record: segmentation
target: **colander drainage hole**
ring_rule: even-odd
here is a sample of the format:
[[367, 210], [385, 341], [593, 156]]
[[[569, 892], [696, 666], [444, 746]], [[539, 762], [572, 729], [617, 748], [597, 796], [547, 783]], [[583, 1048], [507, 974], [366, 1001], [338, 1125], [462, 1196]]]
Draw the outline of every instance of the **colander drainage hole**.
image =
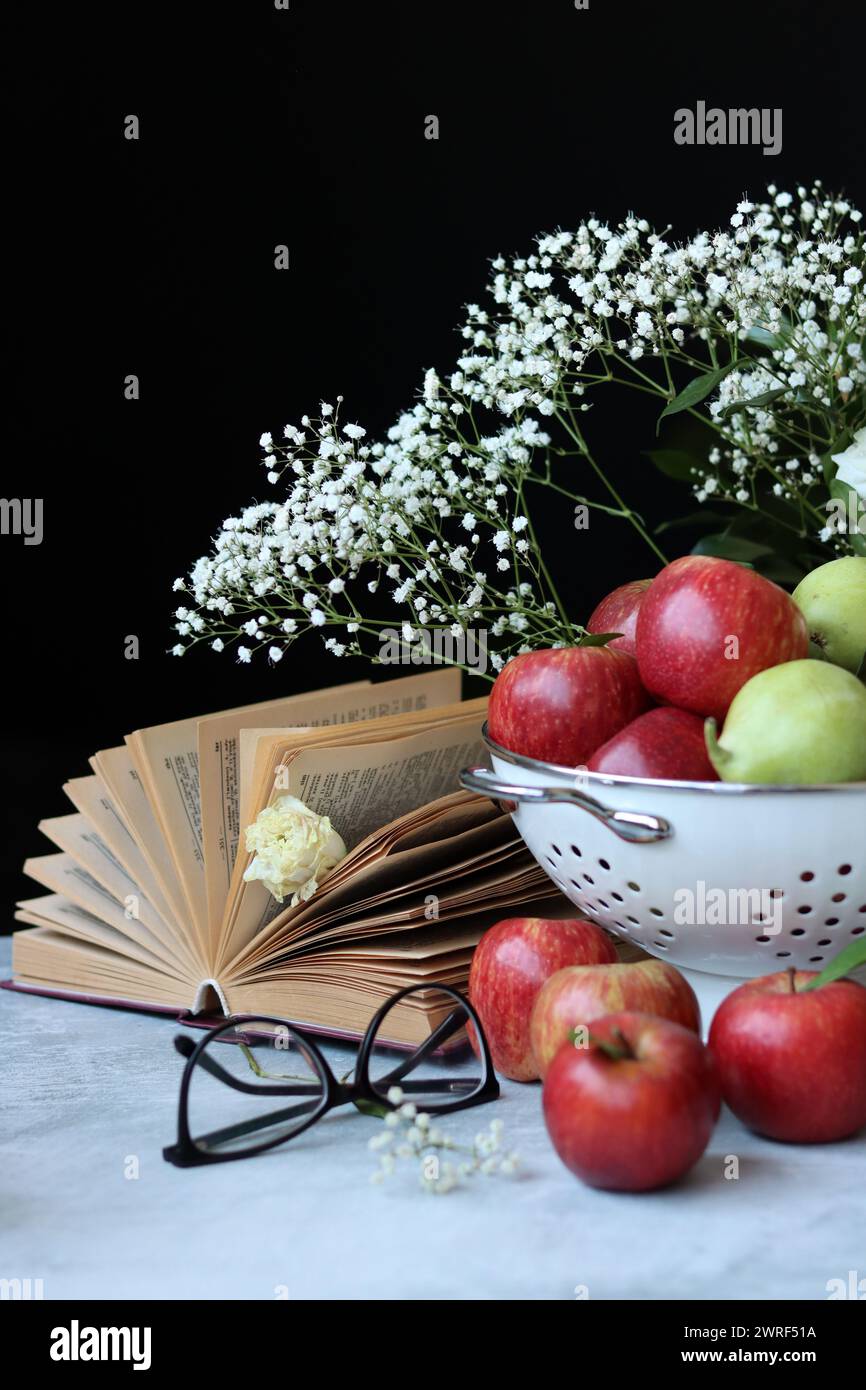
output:
[[584, 881], [590, 885], [594, 886], [594, 881], [592, 877], [588, 874], [584, 874]]
[[609, 904], [603, 899], [599, 898], [598, 902], [601, 907], [606, 910], [609, 910]]
[[819, 939], [816, 944], [819, 946], [826, 946], [832, 944], [830, 939]]
[[762, 943], [762, 944], [770, 942], [770, 937], [766, 935], [760, 935], [755, 938], [756, 942]]
[[556, 861], [552, 857], [552, 856], [547, 855], [547, 862], [555, 869], [557, 868]]
[[818, 963], [823, 961], [823, 956], [818, 955], [809, 958], [810, 962]]
[[614, 900], [620, 903], [624, 901], [622, 895], [615, 891], [611, 891], [611, 896]]
[[801, 928], [793, 928], [790, 933], [791, 936], [801, 936], [805, 935], [805, 929]]
[[552, 844], [551, 847], [557, 856], [562, 856], [562, 851], [556, 844]]
[[641, 890], [640, 885], [633, 881], [629, 881], [627, 885], [630, 890], [638, 894]]
[[649, 911], [653, 915], [657, 917], [664, 917], [664, 912], [656, 907], [650, 907]]
[[846, 894], [840, 892], [833, 895], [831, 900], [836, 903], [846, 901]]
[[639, 919], [633, 916], [627, 916], [627, 921], [638, 927], [641, 925]]
[[852, 929], [851, 935], [858, 935], [863, 934], [866, 928], [862, 927], [856, 927]]
[[670, 939], [674, 939], [674, 934], [666, 929], [659, 929], [659, 935]]
[[791, 953], [787, 951], [781, 951], [776, 953], [777, 958], [785, 958], [790, 957]]
[[654, 940], [653, 944], [659, 949], [667, 950], [668, 948], [667, 944], [659, 940]]
[[610, 870], [610, 863], [601, 857], [598, 861], [601, 868], [608, 871]]
[[852, 873], [852, 866], [849, 864], [842, 864], [838, 869], [838, 873], [843, 876]]
[[837, 917], [828, 917], [825, 921], [824, 926], [834, 926], [838, 924], [840, 919]]
[[808, 905], [799, 906], [797, 910], [799, 914], [804, 915], [810, 914], [812, 911], [812, 907]]
[[582, 853], [579, 847], [573, 844], [570, 846], [572, 854], [573, 854], [577, 857], [582, 857]]
[[806, 882], [810, 882], [814, 880], [815, 874], [811, 871], [804, 871], [800, 876], [801, 881]]

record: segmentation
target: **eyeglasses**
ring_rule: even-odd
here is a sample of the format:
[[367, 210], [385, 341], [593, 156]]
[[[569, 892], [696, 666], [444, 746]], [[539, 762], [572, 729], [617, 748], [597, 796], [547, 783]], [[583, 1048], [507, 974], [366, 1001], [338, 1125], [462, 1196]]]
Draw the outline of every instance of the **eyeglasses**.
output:
[[[237, 1017], [206, 1034], [197, 1044], [184, 1034], [173, 1039], [177, 1050], [186, 1060], [180, 1091], [177, 1144], [163, 1150], [164, 1159], [180, 1168], [227, 1161], [263, 1152], [300, 1135], [332, 1109], [350, 1103], [363, 1112], [383, 1113], [409, 1101], [426, 1113], [440, 1114], [496, 1100], [500, 1092], [486, 1039], [474, 1008], [457, 990], [447, 986], [413, 985], [396, 993], [377, 1011], [364, 1034], [353, 1070], [339, 1081], [315, 1041], [298, 1027], [279, 1018], [251, 1015]], [[413, 1018], [431, 1030], [422, 1042], [407, 1047], [392, 1040], [401, 1031], [396, 1022]], [[292, 1103], [272, 1109], [275, 1098], [290, 1098]], [[237, 1046], [218, 1047], [223, 1041]]]

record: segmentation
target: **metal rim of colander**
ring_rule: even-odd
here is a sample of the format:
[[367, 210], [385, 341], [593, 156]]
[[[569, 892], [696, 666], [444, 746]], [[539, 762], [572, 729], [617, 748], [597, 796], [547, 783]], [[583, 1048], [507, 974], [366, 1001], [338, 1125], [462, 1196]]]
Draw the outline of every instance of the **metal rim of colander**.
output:
[[535, 773], [552, 773], [572, 779], [579, 773], [582, 785], [609, 786], [629, 786], [655, 788], [662, 790], [699, 792], [712, 795], [746, 795], [806, 793], [866, 793], [866, 781], [822, 784], [751, 784], [653, 779], [593, 772], [534, 759], [509, 750], [494, 741], [490, 735], [486, 720], [482, 729], [482, 737], [489, 751], [502, 760]]

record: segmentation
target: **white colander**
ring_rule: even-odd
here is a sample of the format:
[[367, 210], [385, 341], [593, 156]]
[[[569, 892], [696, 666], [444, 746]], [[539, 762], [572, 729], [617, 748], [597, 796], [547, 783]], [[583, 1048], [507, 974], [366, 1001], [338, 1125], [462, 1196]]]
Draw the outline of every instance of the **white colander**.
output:
[[519, 756], [495, 744], [484, 731], [494, 770], [476, 766], [461, 773], [462, 786], [503, 802], [535, 859], [583, 914], [654, 955], [687, 969], [734, 977], [758, 976], [788, 967], [816, 970], [866, 929], [866, 783], [788, 787], [650, 780], [577, 771]]

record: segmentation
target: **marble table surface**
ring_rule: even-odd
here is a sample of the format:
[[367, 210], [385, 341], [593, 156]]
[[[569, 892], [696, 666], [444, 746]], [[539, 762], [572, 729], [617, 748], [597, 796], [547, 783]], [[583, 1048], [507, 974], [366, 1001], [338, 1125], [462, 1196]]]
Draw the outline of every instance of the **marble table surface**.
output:
[[[0, 992], [0, 1278], [42, 1279], [45, 1298], [436, 1299], [826, 1299], [828, 1281], [866, 1275], [866, 1136], [831, 1146], [784, 1146], [757, 1139], [724, 1111], [706, 1155], [676, 1188], [637, 1197], [586, 1189], [562, 1166], [545, 1137], [538, 1087], [504, 1083], [502, 1098], [492, 1106], [452, 1116], [444, 1124], [455, 1139], [469, 1139], [495, 1115], [503, 1121], [505, 1143], [522, 1157], [519, 1177], [479, 1177], [444, 1196], [421, 1191], [415, 1168], [404, 1165], [381, 1187], [369, 1183], [376, 1160], [367, 1143], [383, 1122], [350, 1110], [338, 1111], [292, 1144], [252, 1160], [192, 1170], [177, 1170], [162, 1161], [161, 1148], [175, 1139], [177, 1090], [183, 1063], [171, 1044], [178, 1027], [170, 1020]], [[0, 941], [0, 978], [8, 977], [9, 941]]]

